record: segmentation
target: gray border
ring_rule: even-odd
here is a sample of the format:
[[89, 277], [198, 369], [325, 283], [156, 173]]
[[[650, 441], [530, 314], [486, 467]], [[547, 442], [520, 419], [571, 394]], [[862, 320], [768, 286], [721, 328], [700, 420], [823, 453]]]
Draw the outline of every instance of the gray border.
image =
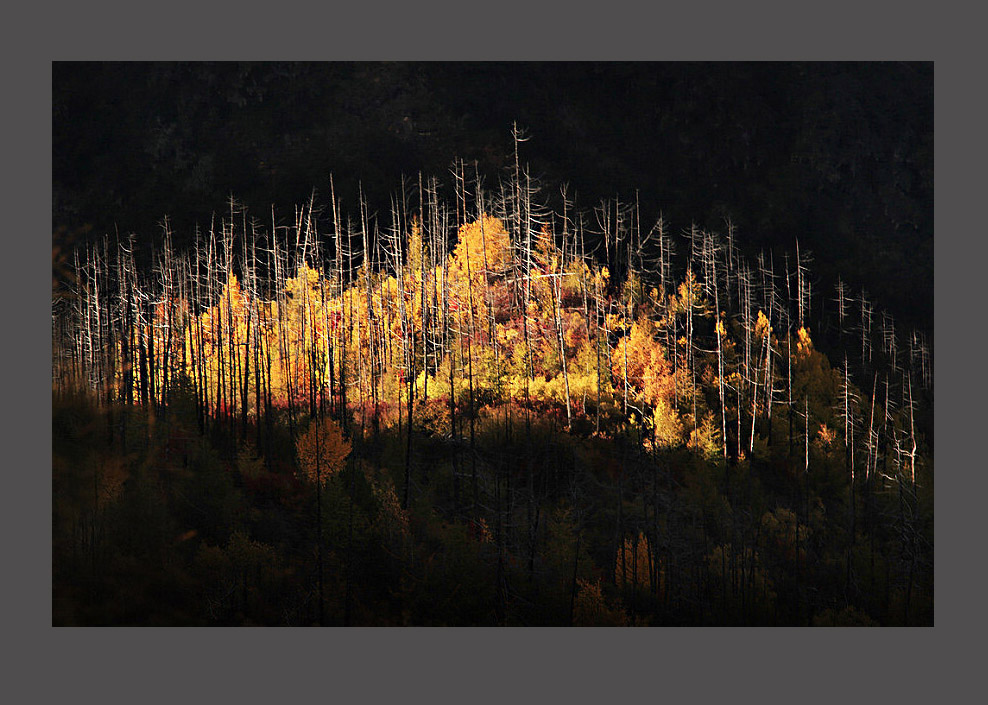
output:
[[[301, 695], [331, 698], [358, 693], [372, 703], [387, 696], [431, 700], [438, 694], [474, 700], [579, 696], [581, 700], [637, 695], [665, 699], [852, 697], [881, 692], [885, 701], [930, 699], [955, 659], [975, 645], [957, 642], [976, 577], [968, 572], [960, 582], [952, 564], [976, 562], [982, 553], [961, 543], [957, 517], [971, 516], [949, 484], [941, 484], [936, 630], [696, 630], [394, 630], [260, 631], [50, 629], [50, 478], [36, 448], [47, 449], [50, 396], [33, 385], [48, 376], [49, 332], [43, 323], [49, 312], [9, 308], [15, 330], [28, 330], [41, 351], [15, 347], [15, 368], [33, 372], [15, 377], [6, 397], [16, 419], [17, 455], [8, 466], [7, 497], [30, 497], [16, 503], [6, 522], [17, 560], [8, 581], [12, 642], [25, 645], [14, 665], [14, 688], [65, 698], [90, 693], [106, 700], [161, 701], [222, 695], [224, 700], [289, 700]], [[438, 18], [421, 4], [381, 9], [293, 9], [278, 5], [283, 22], [272, 21], [270, 7], [212, 10], [201, 3], [183, 9], [172, 3], [153, 13], [125, 4], [96, 17], [91, 5], [61, 9], [54, 26], [45, 29], [49, 55], [30, 61], [14, 79], [16, 113], [7, 133], [28, 136], [14, 141], [16, 173], [24, 174], [9, 228], [17, 262], [44, 260], [35, 215], [50, 208], [50, 174], [37, 153], [50, 154], [51, 59], [189, 58], [484, 59], [831, 59], [840, 54], [856, 59], [929, 59], [959, 40], [936, 34], [937, 18], [898, 5], [891, 9], [855, 4], [852, 12], [832, 4], [795, 10], [790, 2], [756, 13], [749, 4], [651, 9], [647, 18], [637, 6], [570, 7], [570, 17], [530, 2], [467, 7], [451, 2]], [[963, 136], [973, 132], [973, 114], [957, 101], [979, 84], [959, 66], [938, 61], [936, 92], [941, 185], [938, 202], [940, 301], [959, 302], [957, 257], [943, 264], [967, 222], [959, 208], [978, 200], [971, 161], [955, 158]], [[977, 362], [957, 357], [949, 339], [968, 320], [962, 307], [941, 305], [939, 338], [941, 403], [955, 409], [958, 376]], [[940, 466], [951, 469], [965, 457], [977, 409], [964, 409], [939, 429]], [[30, 267], [15, 268], [8, 294], [39, 289], [44, 276]], [[374, 26], [386, 11], [388, 26]]]
[[874, 1], [814, 3], [768, 0], [741, 3], [701, 0], [664, 8], [627, 0], [602, 4], [573, 2], [563, 6], [550, 0], [506, 0], [473, 6], [451, 0], [402, 3], [390, 0], [308, 7], [306, 3], [281, 2], [274, 17], [271, 6], [240, 2], [235, 9], [216, 2], [180, 2], [134, 9], [131, 3], [102, 1], [102, 14], [90, 4], [60, 8], [49, 58], [56, 60], [160, 60], [180, 58], [186, 60], [252, 59], [261, 60], [626, 60], [643, 61], [666, 60], [929, 60], [931, 33], [940, 23], [935, 8], [899, 3], [892, 5]]

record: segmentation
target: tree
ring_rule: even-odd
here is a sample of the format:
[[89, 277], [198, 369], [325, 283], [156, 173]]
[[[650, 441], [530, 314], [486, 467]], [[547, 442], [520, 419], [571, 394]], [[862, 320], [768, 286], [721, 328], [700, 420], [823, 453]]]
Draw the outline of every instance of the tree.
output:
[[326, 418], [320, 421], [315, 421], [296, 439], [296, 449], [301, 474], [307, 481], [320, 485], [342, 468], [351, 451], [352, 446], [350, 441], [344, 438], [341, 429], [332, 418]]
[[319, 625], [323, 625], [324, 615], [322, 536], [322, 484], [329, 477], [339, 472], [351, 450], [351, 443], [345, 439], [337, 424], [329, 417], [322, 420], [314, 420], [308, 429], [296, 439], [296, 449], [299, 471], [308, 482], [315, 484], [317, 503], [317, 532], [316, 536], [319, 603]]

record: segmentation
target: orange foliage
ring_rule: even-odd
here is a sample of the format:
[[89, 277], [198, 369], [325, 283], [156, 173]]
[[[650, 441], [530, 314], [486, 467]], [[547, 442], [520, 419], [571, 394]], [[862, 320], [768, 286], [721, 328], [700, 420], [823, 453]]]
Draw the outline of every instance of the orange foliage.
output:
[[320, 422], [314, 421], [307, 430], [296, 439], [296, 452], [298, 457], [300, 474], [308, 481], [319, 484], [341, 469], [351, 450], [351, 443], [345, 439], [338, 425], [331, 419], [327, 418]]
[[625, 353], [627, 353], [627, 370], [628, 384], [634, 391], [639, 400], [653, 408], [661, 402], [668, 403], [673, 395], [673, 379], [660, 343], [656, 338], [655, 324], [647, 317], [642, 316], [633, 324], [629, 333], [622, 337], [612, 352], [611, 361], [611, 370], [616, 380], [623, 382], [625, 371]]

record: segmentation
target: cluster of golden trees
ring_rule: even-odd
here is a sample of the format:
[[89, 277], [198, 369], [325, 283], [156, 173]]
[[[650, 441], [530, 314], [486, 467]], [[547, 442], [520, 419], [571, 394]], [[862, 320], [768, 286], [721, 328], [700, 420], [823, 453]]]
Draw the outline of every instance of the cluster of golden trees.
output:
[[[412, 220], [406, 242], [380, 235], [377, 249], [353, 269], [339, 237], [334, 269], [317, 265], [317, 249], [297, 251], [291, 255], [275, 241], [263, 266], [257, 262], [258, 241], [247, 235], [235, 245], [232, 227], [198, 245], [192, 256], [166, 252], [158, 263], [159, 291], [143, 290], [133, 263], [132, 240], [119, 246], [113, 271], [103, 268], [111, 251], [92, 249], [74, 271], [79, 287], [57, 324], [62, 335], [57, 338], [55, 383], [88, 382], [107, 401], [164, 405], [177, 384], [192, 387], [203, 423], [237, 420], [263, 438], [263, 417], [279, 409], [293, 417], [328, 409], [345, 423], [405, 424], [417, 405], [440, 399], [449, 404], [446, 433], [457, 416], [484, 403], [518, 402], [529, 406], [564, 410], [569, 423], [575, 414], [627, 413], [648, 409], [650, 423], [662, 417], [664, 433], [674, 424], [672, 372], [658, 334], [653, 309], [628, 295], [626, 304], [607, 296], [612, 289], [607, 268], [563, 251], [546, 225], [522, 249], [499, 218], [484, 214], [458, 228], [455, 245], [447, 252], [436, 238], [426, 238], [419, 220]], [[245, 255], [234, 264], [233, 250], [239, 246]], [[262, 282], [260, 268], [273, 277]]]
[[[671, 273], [672, 242], [661, 219], [644, 234], [635, 209], [604, 203], [596, 212], [605, 252], [588, 253], [583, 218], [537, 214], [518, 180], [489, 215], [480, 188], [475, 196], [476, 216], [468, 215], [466, 192], [458, 192], [455, 218], [439, 203], [434, 182], [420, 192], [418, 213], [394, 206], [390, 227], [384, 229], [361, 202], [359, 227], [344, 219], [333, 199], [331, 235], [320, 233], [314, 204], [299, 210], [291, 227], [273, 225], [267, 233], [232, 201], [229, 217], [185, 253], [174, 252], [166, 220], [165, 240], [150, 269], [137, 268], [134, 236], [110, 246], [108, 239], [76, 255], [67, 272], [74, 286], [55, 300], [53, 374], [55, 387], [87, 385], [103, 400], [162, 408], [180, 387], [193, 393], [201, 429], [220, 423], [264, 451], [265, 429], [281, 413], [294, 430], [303, 418], [330, 414], [345, 430], [419, 425], [443, 435], [462, 435], [481, 407], [515, 403], [529, 410], [564, 414], [566, 427], [591, 421], [594, 432], [632, 426], [646, 444], [669, 447], [684, 444], [739, 460], [754, 451], [757, 437], [771, 438], [773, 407], [784, 407], [791, 446], [801, 405], [805, 438], [829, 418], [822, 408], [810, 413], [811, 394], [793, 383], [793, 366], [814, 353], [807, 326], [811, 297], [803, 260], [784, 272], [785, 298], [771, 264], [749, 269], [734, 249], [732, 227], [726, 239], [690, 228], [687, 272], [677, 284]], [[900, 407], [912, 412], [912, 372], [896, 366], [894, 333], [889, 344], [901, 384]], [[823, 383], [845, 387], [845, 419], [850, 419], [851, 380], [822, 370]], [[883, 378], [888, 397], [891, 375]]]
[[[916, 333], [900, 351], [891, 319], [883, 313], [878, 331], [864, 293], [856, 303], [838, 286], [837, 326], [840, 339], [861, 358], [855, 376], [870, 383], [867, 395], [853, 384], [849, 357], [838, 371], [815, 348], [809, 332], [813, 298], [804, 254], [780, 268], [761, 255], [753, 268], [739, 255], [730, 223], [725, 237], [690, 227], [681, 277], [672, 273], [676, 246], [662, 218], [645, 230], [634, 205], [605, 201], [590, 214], [573, 210], [564, 191], [561, 214], [536, 205], [537, 192], [516, 165], [515, 174], [495, 198], [479, 187], [469, 194], [460, 164], [453, 210], [440, 202], [436, 181], [419, 182], [416, 208], [405, 190], [392, 204], [390, 223], [360, 205], [357, 219], [345, 218], [331, 194], [329, 217], [311, 203], [297, 210], [292, 223], [263, 226], [237, 204], [184, 252], [175, 250], [166, 220], [162, 247], [142, 254], [134, 237], [102, 241], [64, 260], [63, 286], [53, 298], [53, 385], [57, 394], [84, 386], [105, 406], [141, 405], [152, 418], [178, 404], [191, 404], [201, 432], [218, 429], [233, 439], [232, 447], [257, 451], [244, 467], [269, 454], [277, 429], [289, 428], [298, 473], [316, 488], [317, 536], [322, 532], [322, 485], [343, 468], [355, 436], [366, 439], [390, 428], [406, 443], [404, 481], [394, 483], [396, 515], [407, 520], [414, 437], [420, 433], [471, 450], [452, 474], [468, 476], [473, 531], [497, 535], [500, 574], [514, 501], [510, 473], [486, 469], [494, 478], [477, 477], [476, 425], [485, 418], [523, 418], [528, 431], [536, 418], [585, 436], [624, 436], [644, 458], [684, 447], [730, 470], [774, 444], [799, 488], [812, 457], [840, 458], [850, 495], [848, 573], [855, 539], [856, 487], [890, 480], [916, 494], [915, 394], [930, 387], [928, 353]], [[669, 589], [661, 552], [657, 479], [652, 475], [643, 529], [617, 537], [613, 584], [662, 595]], [[718, 547], [709, 570], [737, 589], [769, 591], [756, 570], [759, 529]], [[598, 584], [574, 581], [572, 610], [599, 621], [621, 623], [626, 618], [605, 603]], [[545, 491], [536, 488], [530, 458], [522, 492], [529, 535], [537, 534]], [[792, 513], [792, 562], [802, 562], [812, 513], [807, 502]], [[626, 469], [617, 467], [618, 525], [622, 525]], [[320, 606], [323, 592], [322, 543], [317, 539]], [[528, 549], [530, 566], [535, 562], [534, 539]]]

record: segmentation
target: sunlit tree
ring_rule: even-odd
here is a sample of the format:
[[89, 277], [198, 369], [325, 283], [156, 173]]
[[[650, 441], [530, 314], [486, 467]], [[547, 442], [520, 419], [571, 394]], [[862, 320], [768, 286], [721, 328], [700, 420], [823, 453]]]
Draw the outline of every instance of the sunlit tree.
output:
[[316, 535], [319, 607], [319, 622], [321, 626], [324, 619], [322, 532], [322, 493], [323, 483], [342, 469], [351, 449], [351, 442], [345, 439], [338, 425], [330, 417], [320, 420], [314, 420], [308, 429], [296, 439], [296, 449], [299, 470], [303, 478], [315, 485], [317, 504], [317, 531]]

